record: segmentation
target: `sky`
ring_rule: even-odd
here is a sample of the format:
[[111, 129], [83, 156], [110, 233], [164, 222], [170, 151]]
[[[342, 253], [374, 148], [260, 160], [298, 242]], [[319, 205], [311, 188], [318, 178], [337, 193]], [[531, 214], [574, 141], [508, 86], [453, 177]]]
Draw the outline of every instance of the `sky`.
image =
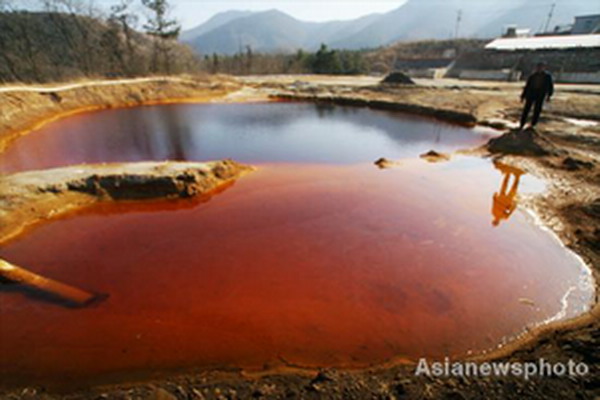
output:
[[[208, 20], [217, 13], [232, 10], [242, 10], [261, 11], [275, 9], [282, 11], [298, 19], [308, 21], [323, 21], [352, 19], [373, 13], [381, 13], [390, 11], [401, 6], [407, 0], [269, 0], [251, 1], [229, 0], [170, 0], [173, 7], [172, 15], [179, 20], [184, 29], [190, 29]], [[115, 0], [94, 0], [97, 5], [106, 7]]]
[[289, 14], [298, 19], [308, 21], [322, 21], [354, 19], [369, 14], [387, 12], [399, 7], [406, 1], [402, 0], [337, 0], [333, 1], [313, 0], [273, 0], [251, 1], [227, 0], [172, 0], [175, 7], [174, 15], [179, 18], [185, 28], [189, 28], [205, 21], [217, 13], [233, 9], [258, 11], [271, 9], [275, 8]]

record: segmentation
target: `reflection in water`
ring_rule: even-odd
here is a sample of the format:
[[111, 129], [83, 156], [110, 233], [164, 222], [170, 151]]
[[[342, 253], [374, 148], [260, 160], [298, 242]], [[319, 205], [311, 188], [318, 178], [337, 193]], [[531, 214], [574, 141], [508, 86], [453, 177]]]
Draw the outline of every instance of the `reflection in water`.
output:
[[[197, 204], [191, 202], [101, 205], [78, 216], [46, 224], [0, 249], [1, 257], [55, 279], [111, 296], [98, 306], [76, 311], [25, 298], [20, 292], [1, 292], [0, 355], [0, 384], [76, 383], [128, 381], [171, 370], [216, 367], [258, 369], [286, 362], [311, 367], [363, 367], [402, 356], [407, 358], [456, 356], [494, 347], [504, 338], [523, 332], [523, 328], [552, 318], [564, 308], [563, 297], [570, 290], [564, 317], [570, 317], [585, 309], [593, 297], [593, 289], [578, 285], [584, 271], [580, 261], [517, 211], [503, 229], [493, 229], [489, 223], [489, 196], [496, 188], [497, 173], [485, 159], [460, 159], [440, 165], [408, 160], [399, 168], [382, 171], [368, 164], [352, 166], [279, 164], [263, 166], [208, 202]], [[531, 180], [526, 175], [520, 179], [520, 190], [531, 188]], [[519, 298], [533, 299], [536, 307], [522, 307]], [[510, 183], [502, 193], [510, 194]]]
[[401, 114], [357, 108], [307, 104], [271, 103], [222, 105], [214, 104], [179, 104], [104, 111], [80, 115], [51, 124], [14, 142], [6, 153], [0, 154], [0, 172], [12, 172], [61, 166], [81, 163], [178, 160], [203, 161], [229, 158], [248, 163], [281, 162], [298, 162], [344, 164], [371, 162], [382, 157], [396, 159], [418, 155], [434, 147], [441, 152], [448, 152], [481, 144], [488, 138], [474, 130]]
[[[102, 305], [76, 312], [44, 302], [30, 301], [16, 292], [1, 293], [0, 384], [70, 383], [91, 380], [112, 382], [174, 369], [228, 367], [258, 369], [285, 361], [310, 367], [362, 367], [399, 357], [441, 357], [485, 350], [564, 309], [563, 294], [578, 284], [584, 271], [580, 262], [517, 212], [505, 230], [489, 227], [489, 193], [494, 192], [495, 173], [486, 161], [475, 160], [443, 164], [403, 163], [402, 168], [380, 171], [370, 165], [374, 159], [413, 157], [432, 148], [444, 152], [481, 143], [485, 137], [465, 128], [434, 124], [424, 119], [352, 108], [289, 104], [250, 105], [172, 105], [94, 113], [65, 120], [20, 139], [0, 159], [0, 170], [19, 170], [86, 162], [154, 160], [201, 160], [231, 158], [244, 162], [268, 162], [210, 202], [156, 203], [108, 205], [41, 227], [0, 249], [0, 256], [49, 276], [111, 295]], [[494, 226], [512, 215], [522, 171], [496, 163], [505, 176], [500, 191], [494, 195]], [[594, 293], [581, 287], [571, 294], [565, 316], [573, 316], [587, 307]], [[537, 307], [521, 307], [518, 298], [533, 298]]]
[[[119, 132], [119, 138], [113, 137], [117, 135], [106, 134], [107, 146], [115, 154], [124, 154], [124, 160], [128, 159], [132, 161], [148, 159], [158, 160], [163, 159], [178, 161], [186, 161], [189, 157], [189, 151], [192, 145], [193, 132], [180, 108], [174, 107], [156, 107], [156, 113], [149, 118], [144, 113], [134, 112], [129, 113], [126, 118], [117, 120], [114, 131]], [[93, 144], [95, 151], [92, 161], [100, 160], [100, 157], [105, 157], [103, 145], [96, 137]], [[78, 138], [77, 145], [91, 148], [93, 147], [83, 142], [82, 138]], [[48, 150], [52, 152], [59, 150], [53, 146]], [[90, 161], [81, 159], [81, 162]], [[140, 157], [136, 157], [136, 152]]]
[[[517, 205], [516, 198], [521, 176], [526, 172], [518, 168], [510, 166], [497, 161], [494, 164], [495, 168], [501, 171], [504, 176], [501, 186], [500, 191], [494, 194], [493, 201], [492, 214], [494, 218], [492, 222], [493, 226], [498, 226], [502, 220], [508, 220], [515, 210]], [[511, 176], [514, 177], [512, 186], [508, 189]]]
[[167, 149], [167, 153], [166, 158], [170, 160], [180, 161], [184, 161], [189, 158], [186, 150], [190, 148], [192, 144], [192, 131], [190, 126], [185, 123], [185, 119], [181, 113], [180, 109], [176, 107], [165, 107], [160, 109], [160, 114], [165, 132], [165, 138], [164, 149]]
[[437, 144], [441, 142], [442, 130], [442, 126], [440, 125], [436, 125], [434, 129], [435, 129], [435, 138], [434, 142]]

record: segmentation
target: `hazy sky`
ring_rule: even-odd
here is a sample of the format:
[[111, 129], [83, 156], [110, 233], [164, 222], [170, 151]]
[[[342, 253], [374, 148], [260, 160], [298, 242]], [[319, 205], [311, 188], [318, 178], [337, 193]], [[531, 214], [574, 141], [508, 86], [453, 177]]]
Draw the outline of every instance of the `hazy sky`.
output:
[[[188, 29], [204, 22], [219, 12], [230, 10], [249, 10], [256, 11], [267, 10], [275, 8], [287, 13], [298, 19], [309, 21], [322, 21], [340, 19], [352, 19], [371, 13], [386, 12], [401, 6], [407, 0], [293, 0], [269, 0], [251, 1], [229, 0], [170, 0], [174, 7], [173, 14], [182, 24], [184, 29]], [[114, 0], [94, 0], [97, 5], [105, 6], [111, 4]]]

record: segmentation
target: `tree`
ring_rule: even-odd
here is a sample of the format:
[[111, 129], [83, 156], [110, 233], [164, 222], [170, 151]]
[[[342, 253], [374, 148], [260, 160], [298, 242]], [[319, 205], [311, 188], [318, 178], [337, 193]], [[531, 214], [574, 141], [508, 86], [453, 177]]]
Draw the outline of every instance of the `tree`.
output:
[[35, 28], [34, 24], [30, 21], [29, 13], [18, 8], [12, 0], [0, 0], [0, 13], [5, 14], [0, 29], [0, 56], [4, 62], [6, 68], [14, 79], [25, 81], [40, 81], [39, 59], [38, 54], [39, 47], [32, 39], [31, 31]]
[[101, 35], [99, 44], [100, 44], [102, 51], [102, 60], [103, 62], [102, 69], [107, 76], [113, 77], [119, 74], [120, 71], [128, 71], [128, 64], [125, 59], [125, 50], [120, 35], [120, 28], [115, 22], [108, 20], [108, 28]]
[[[151, 68], [152, 72], [162, 72], [171, 73], [170, 47], [170, 43], [178, 38], [181, 28], [177, 20], [173, 19], [169, 19], [170, 6], [167, 0], [142, 0], [142, 4], [152, 12], [144, 27], [148, 35], [152, 36], [154, 40], [152, 61]], [[162, 56], [162, 64], [160, 59]]]
[[109, 25], [111, 25], [111, 34], [116, 35], [117, 42], [116, 49], [121, 50], [120, 35], [121, 31], [124, 37], [126, 50], [124, 54], [118, 53], [117, 58], [123, 62], [123, 69], [126, 75], [131, 76], [145, 72], [139, 62], [133, 40], [134, 28], [138, 20], [137, 16], [128, 10], [132, 3], [132, 0], [119, 0], [121, 2], [110, 7], [110, 14], [108, 20]]
[[[311, 66], [313, 61], [313, 57], [305, 52], [304, 50], [298, 49], [295, 55], [291, 57], [289, 57], [287, 61], [285, 73], [300, 73], [311, 72]], [[309, 71], [306, 70], [309, 69]]]
[[217, 53], [213, 53], [212, 60], [212, 68], [211, 66], [212, 73], [218, 73], [220, 70], [220, 61], [219, 56]]
[[254, 54], [250, 45], [246, 45], [246, 62], [245, 69], [246, 74], [251, 74], [254, 62]]
[[338, 74], [342, 73], [342, 67], [340, 58], [338, 52], [334, 50], [329, 50], [325, 44], [322, 44], [320, 48], [315, 55], [314, 59], [312, 63], [312, 72], [319, 74]]
[[[2, 61], [0, 64], [0, 72], [2, 72], [2, 80], [12, 81], [13, 80], [22, 80], [17, 66], [18, 60], [14, 52], [10, 51], [11, 44], [11, 38], [18, 37], [12, 25], [7, 22], [9, 22], [8, 18], [2, 18], [0, 21], [0, 32], [3, 32], [0, 36], [0, 60]], [[0, 0], [0, 12], [7, 15], [15, 12], [11, 4], [7, 1]]]
[[342, 68], [341, 73], [351, 75], [361, 74], [366, 72], [367, 69], [365, 63], [363, 56], [360, 52], [354, 51], [346, 51], [348, 50], [339, 52], [339, 56], [341, 61], [341, 66]]
[[[95, 57], [97, 54], [95, 50], [99, 47], [99, 43], [95, 43], [97, 39], [93, 34], [92, 30], [83, 22], [86, 19], [80, 18], [85, 15], [92, 19], [96, 17], [96, 12], [93, 7], [91, 1], [81, 0], [42, 0], [42, 4], [57, 32], [61, 35], [65, 45], [72, 50], [74, 59], [85, 76], [90, 76], [98, 63], [98, 61]], [[58, 55], [54, 65], [60, 65], [62, 55]]]

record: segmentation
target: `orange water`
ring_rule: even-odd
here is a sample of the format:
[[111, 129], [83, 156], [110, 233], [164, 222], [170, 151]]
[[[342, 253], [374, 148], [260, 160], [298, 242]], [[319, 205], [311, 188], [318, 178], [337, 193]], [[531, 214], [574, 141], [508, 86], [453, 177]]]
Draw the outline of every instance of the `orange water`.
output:
[[[379, 170], [371, 164], [344, 165], [266, 164], [207, 202], [176, 202], [105, 206], [40, 227], [0, 249], [0, 256], [44, 275], [79, 287], [109, 295], [107, 300], [90, 308], [71, 309], [14, 287], [0, 290], [0, 383], [6, 385], [43, 383], [68, 386], [143, 378], [191, 368], [238, 367], [257, 370], [285, 365], [359, 367], [401, 358], [457, 356], [487, 350], [541, 322], [575, 315], [588, 307], [593, 295], [587, 271], [579, 261], [519, 208], [493, 226], [499, 200], [515, 199], [502, 194], [503, 173], [487, 161], [464, 159], [434, 166], [417, 159], [392, 170]], [[537, 189], [537, 183], [525, 176], [519, 181], [518, 191]]]

